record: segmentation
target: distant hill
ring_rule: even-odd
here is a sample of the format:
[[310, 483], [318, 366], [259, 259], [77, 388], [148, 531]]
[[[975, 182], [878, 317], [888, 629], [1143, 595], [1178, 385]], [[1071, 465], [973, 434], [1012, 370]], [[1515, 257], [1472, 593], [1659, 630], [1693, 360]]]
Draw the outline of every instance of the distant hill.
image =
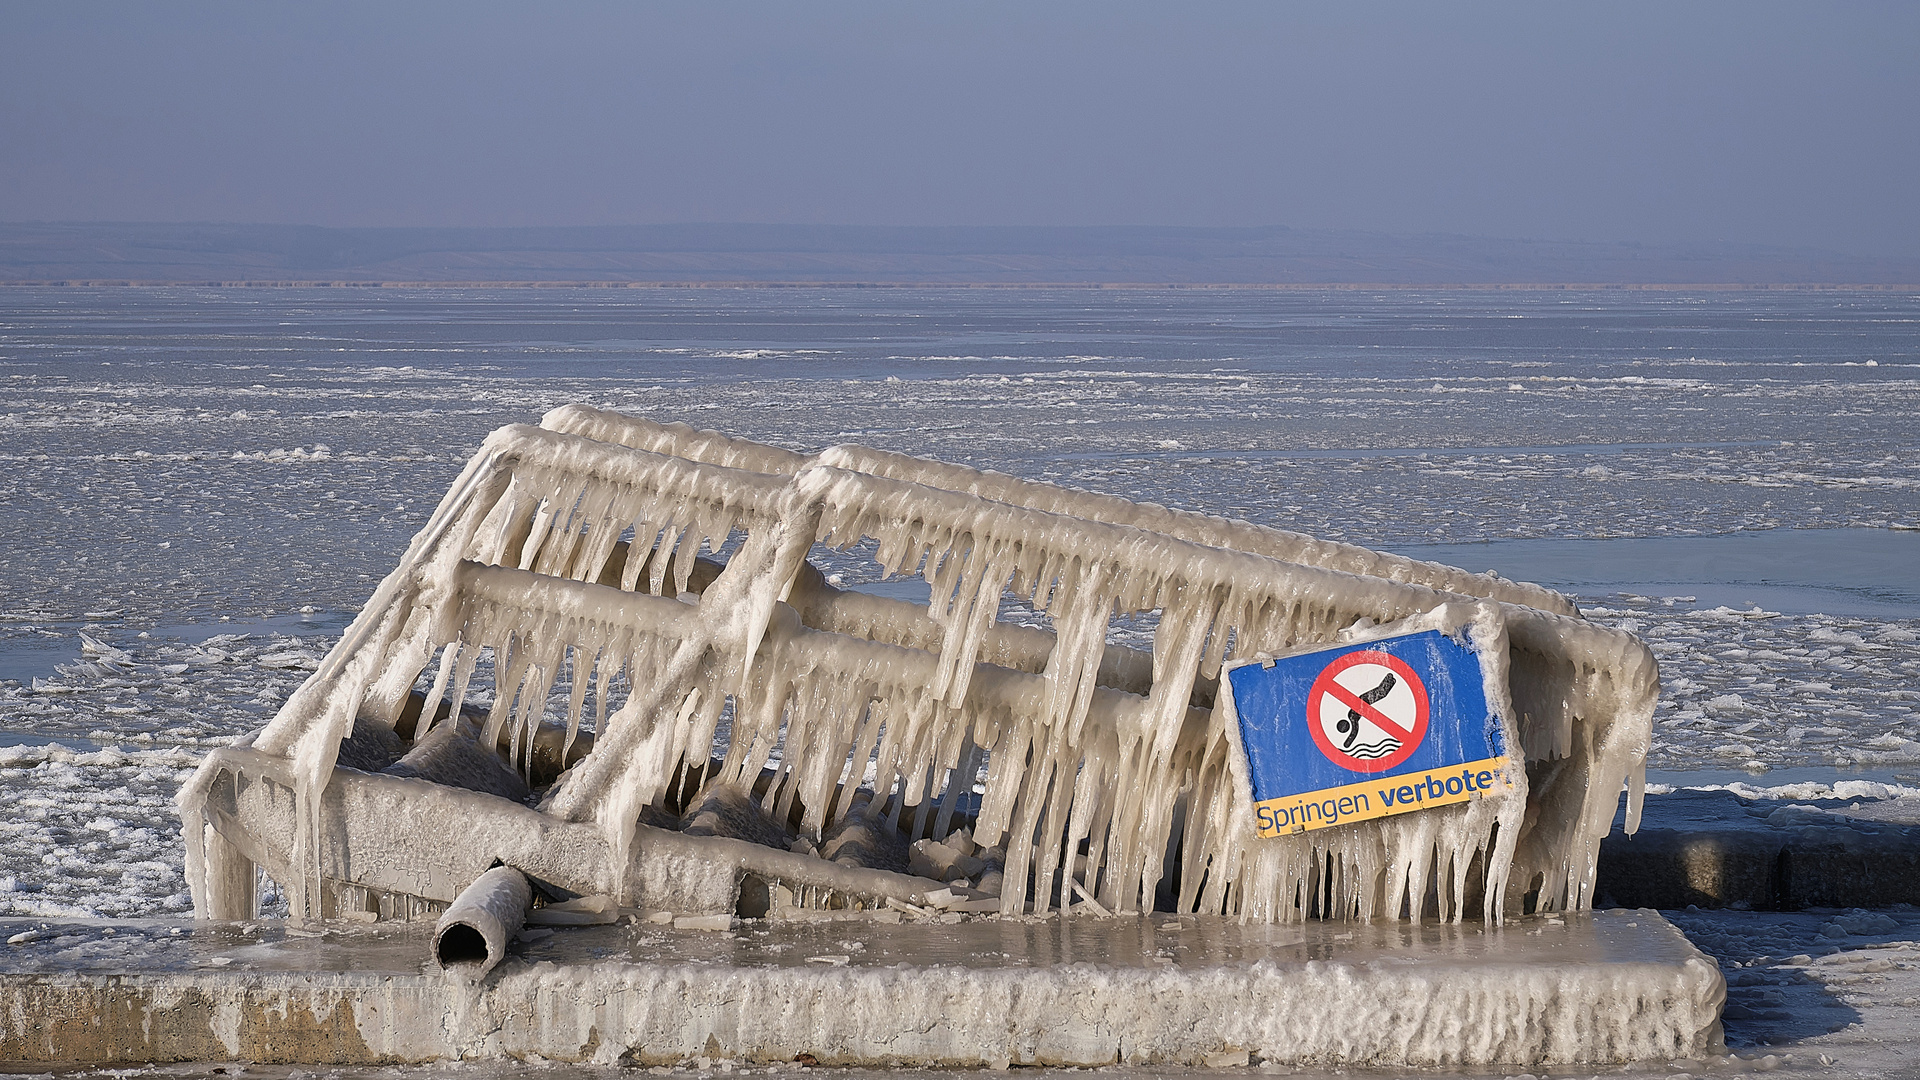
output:
[[1920, 259], [1868, 258], [1811, 250], [1724, 245], [1698, 246], [1528, 241], [1436, 235], [1416, 236], [1285, 228], [1093, 227], [896, 227], [733, 224], [542, 228], [343, 228], [208, 224], [0, 223], [0, 282], [223, 282], [821, 283], [914, 284], [1529, 285], [1555, 284], [1900, 285], [1920, 284]]

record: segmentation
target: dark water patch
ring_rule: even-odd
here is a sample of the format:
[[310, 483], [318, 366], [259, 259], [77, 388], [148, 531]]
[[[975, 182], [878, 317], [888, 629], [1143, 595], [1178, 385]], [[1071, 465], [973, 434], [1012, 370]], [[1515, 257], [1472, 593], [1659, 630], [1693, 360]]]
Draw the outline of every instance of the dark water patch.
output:
[[1761, 789], [1801, 784], [1817, 784], [1831, 786], [1847, 781], [1865, 781], [1891, 785], [1920, 786], [1920, 766], [1910, 765], [1892, 768], [1848, 768], [1829, 766], [1790, 767], [1756, 771], [1739, 768], [1713, 768], [1678, 770], [1648, 769], [1647, 783], [1666, 785], [1677, 789], [1726, 786], [1738, 783]]
[[1590, 598], [1625, 593], [1655, 597], [1687, 597], [1693, 606], [1751, 608], [1794, 614], [1854, 615], [1879, 618], [1920, 618], [1920, 530], [1846, 529], [1772, 529], [1716, 535], [1606, 539], [1527, 539], [1478, 543], [1399, 546], [1399, 554], [1545, 585]]
[[150, 637], [182, 641], [191, 644], [199, 644], [218, 636], [232, 634], [252, 635], [275, 634], [299, 637], [340, 634], [351, 621], [352, 614], [335, 612], [302, 613], [163, 625], [148, 631]]
[[928, 605], [931, 588], [925, 580], [919, 577], [900, 577], [885, 581], [852, 583], [844, 587], [851, 590], [923, 606]]
[[26, 732], [0, 730], [0, 748], [20, 747], [61, 746], [76, 752], [88, 753], [104, 749], [108, 744], [92, 739], [68, 735], [52, 737]]

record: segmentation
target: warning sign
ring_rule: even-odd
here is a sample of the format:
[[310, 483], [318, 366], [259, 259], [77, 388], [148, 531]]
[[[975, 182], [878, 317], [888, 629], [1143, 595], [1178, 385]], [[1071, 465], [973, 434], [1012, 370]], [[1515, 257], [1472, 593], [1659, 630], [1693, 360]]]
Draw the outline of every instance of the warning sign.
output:
[[1473, 649], [1435, 630], [1230, 666], [1225, 680], [1248, 770], [1259, 836], [1276, 836], [1463, 802], [1506, 787], [1507, 756], [1501, 722], [1488, 704], [1480, 655]]

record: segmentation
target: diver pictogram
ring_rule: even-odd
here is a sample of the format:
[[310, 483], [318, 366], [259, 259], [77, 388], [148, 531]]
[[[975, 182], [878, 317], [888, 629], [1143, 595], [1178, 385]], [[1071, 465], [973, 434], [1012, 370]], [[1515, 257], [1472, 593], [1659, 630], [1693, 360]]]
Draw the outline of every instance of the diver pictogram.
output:
[[1385, 652], [1365, 650], [1343, 654], [1330, 662], [1315, 680], [1307, 697], [1305, 721], [1315, 744], [1332, 764], [1358, 773], [1378, 773], [1401, 763], [1417, 750], [1427, 731], [1429, 712], [1428, 694], [1422, 680], [1404, 660]]

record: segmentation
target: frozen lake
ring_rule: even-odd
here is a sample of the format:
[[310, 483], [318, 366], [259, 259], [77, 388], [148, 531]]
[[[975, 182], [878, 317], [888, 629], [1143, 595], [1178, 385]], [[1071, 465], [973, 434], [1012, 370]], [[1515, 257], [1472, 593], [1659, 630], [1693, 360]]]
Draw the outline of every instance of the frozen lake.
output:
[[1920, 786], [1920, 364], [1920, 299], [1880, 294], [1485, 293], [1022, 290], [388, 290], [0, 289], [0, 778], [12, 810], [0, 824], [0, 914], [161, 914], [187, 906], [170, 796], [201, 750], [262, 723], [330, 645], [487, 431], [578, 400], [804, 449], [850, 440], [1303, 531], [1563, 587], [1593, 616], [1643, 635], [1661, 658], [1665, 687], [1652, 763], [1662, 780], [1863, 777]]

